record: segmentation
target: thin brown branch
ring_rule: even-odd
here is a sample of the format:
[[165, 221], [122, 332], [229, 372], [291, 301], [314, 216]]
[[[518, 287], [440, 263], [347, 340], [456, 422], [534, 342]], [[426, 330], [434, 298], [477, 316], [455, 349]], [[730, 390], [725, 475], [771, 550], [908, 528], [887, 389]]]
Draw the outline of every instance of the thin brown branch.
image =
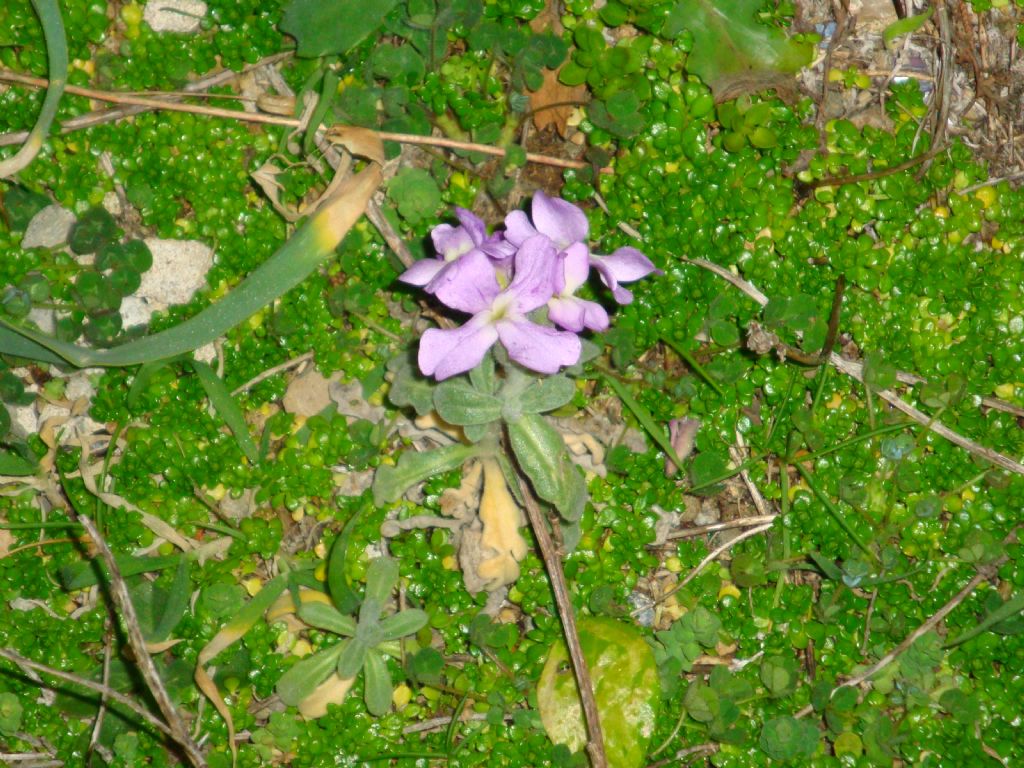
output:
[[307, 352], [278, 365], [265, 370], [255, 376], [232, 391], [231, 395], [235, 397], [249, 390], [265, 380], [277, 374], [294, 368], [309, 360], [313, 359], [315, 353], [311, 352]]
[[201, 751], [190, 735], [177, 709], [171, 700], [148, 651], [139, 624], [136, 612], [128, 592], [127, 586], [109, 546], [89, 517], [79, 512], [73, 512], [91, 538], [109, 572], [110, 593], [124, 623], [129, 644], [134, 655], [134, 661], [168, 725], [173, 739], [181, 748], [191, 764], [196, 768], [206, 768], [206, 761]]
[[589, 741], [588, 748], [593, 768], [608, 768], [608, 763], [604, 748], [604, 740], [590, 673], [580, 642], [573, 609], [561, 562], [547, 528], [547, 523], [531, 490], [523, 478], [519, 476], [519, 488], [525, 503], [528, 519], [536, 537], [551, 584], [581, 699]]
[[720, 747], [717, 743], [710, 742], [685, 748], [677, 752], [671, 756], [650, 764], [645, 768], [662, 768], [669, 765], [680, 765], [679, 761], [692, 756], [703, 753], [713, 754], [719, 751]]
[[[934, 628], [951, 612], [966, 599], [980, 583], [992, 578], [992, 568], [988, 567], [980, 570], [953, 598], [891, 650], [864, 671], [837, 685], [833, 693], [843, 687], [854, 687], [866, 681], [893, 662], [915, 642]], [[813, 709], [812, 705], [807, 705], [796, 713], [795, 717], [801, 718], [811, 713]]]
[[[99, 110], [71, 118], [62, 123], [59, 132], [65, 134], [150, 111], [154, 108], [137, 105], [124, 105], [122, 106]], [[240, 73], [226, 69], [203, 77], [184, 86], [183, 91], [176, 93], [157, 92], [169, 101], [176, 101], [187, 96], [209, 98], [214, 95], [202, 93], [206, 89], [215, 87], [238, 77]], [[243, 68], [242, 74], [261, 67], [274, 64], [291, 57], [292, 52], [285, 52], [266, 57], [258, 62]], [[28, 131], [17, 131], [0, 136], [0, 146], [16, 145], [23, 143], [28, 136]], [[237, 98], [226, 95], [220, 95], [227, 98]]]
[[[874, 393], [921, 425], [973, 454], [981, 457], [998, 466], [1018, 474], [1024, 475], [1024, 465], [1017, 461], [999, 452], [981, 445], [963, 436], [902, 400], [898, 393], [888, 390], [871, 390]], [[749, 282], [718, 265], [702, 259], [684, 259], [687, 263], [691, 263], [711, 271], [727, 280], [762, 306], [766, 306], [769, 300], [762, 292]], [[849, 361], [834, 352], [829, 356], [829, 362], [841, 372], [863, 383], [863, 365], [855, 361]]]
[[[711, 551], [688, 575], [669, 590], [658, 597], [655, 603], [661, 603], [677, 592], [696, 577], [706, 566], [715, 560], [726, 551], [745, 540], [770, 529], [774, 523], [774, 517], [771, 521], [746, 531], [740, 534]], [[648, 608], [637, 608], [631, 615], [635, 616]]]
[[742, 518], [683, 529], [669, 534], [666, 538], [672, 540], [691, 538], [715, 532], [735, 528], [760, 526], [775, 520], [776, 515], [769, 514]]
[[[130, 710], [151, 726], [169, 738], [174, 738], [169, 727], [145, 708], [134, 700], [100, 683], [31, 660], [10, 649], [2, 648], [0, 652], [0, 657], [4, 658], [19, 667], [33, 670], [88, 689], [122, 705]], [[43, 687], [55, 688], [42, 682]]]
[[[297, 128], [302, 122], [298, 119], [260, 113], [253, 113], [207, 106], [186, 104], [165, 99], [157, 99], [69, 85], [64, 89], [68, 94], [81, 96], [96, 100], [166, 111], [175, 111], [260, 124]], [[434, 146], [477, 152], [503, 158], [507, 152], [504, 148], [440, 137], [379, 131], [377, 135], [382, 139], [406, 144]], [[569, 169], [582, 169], [588, 167], [587, 163], [528, 152], [526, 158], [528, 162]], [[31, 87], [40, 88], [46, 87], [48, 80], [7, 70], [0, 70], [0, 81], [14, 82]], [[612, 173], [612, 169], [600, 169], [605, 173]]]

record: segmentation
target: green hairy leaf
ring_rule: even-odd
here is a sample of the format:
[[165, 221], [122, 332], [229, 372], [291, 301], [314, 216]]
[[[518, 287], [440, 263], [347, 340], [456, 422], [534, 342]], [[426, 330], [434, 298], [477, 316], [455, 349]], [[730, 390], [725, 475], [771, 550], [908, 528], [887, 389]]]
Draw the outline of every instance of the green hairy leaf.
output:
[[415, 633], [425, 625], [430, 617], [423, 611], [418, 609], [408, 609], [381, 620], [380, 625], [385, 641], [392, 641]]
[[401, 497], [409, 488], [431, 476], [458, 468], [477, 452], [475, 446], [451, 445], [423, 452], [404, 451], [395, 466], [379, 466], [374, 478], [373, 487], [374, 504], [380, 505], [395, 501]]
[[794, 73], [811, 61], [814, 51], [813, 43], [793, 41], [780, 30], [760, 23], [756, 17], [762, 6], [759, 0], [681, 0], [670, 9], [662, 33], [670, 37], [686, 29], [693, 34], [693, 44], [687, 62], [687, 69], [701, 78], [713, 91], [721, 92], [731, 83], [741, 79], [768, 79], [779, 73]]
[[561, 436], [543, 417], [535, 414], [528, 414], [508, 424], [509, 439], [515, 456], [538, 496], [555, 506], [561, 515], [569, 521], [578, 519], [586, 502], [586, 486], [579, 471], [568, 458]]
[[433, 400], [438, 415], [448, 423], [461, 426], [487, 424], [500, 418], [502, 410], [502, 401], [496, 396], [482, 392], [465, 380], [451, 379], [440, 383], [434, 391]]
[[303, 602], [297, 612], [300, 619], [315, 628], [335, 633], [343, 636], [350, 637], [354, 635], [356, 630], [356, 623], [354, 619], [341, 613], [331, 606], [318, 602]]
[[576, 390], [574, 382], [565, 376], [559, 375], [545, 378], [527, 388], [519, 397], [519, 407], [522, 413], [543, 413], [557, 409], [567, 404], [573, 399]]
[[309, 696], [329, 676], [336, 666], [339, 655], [351, 641], [338, 643], [300, 660], [283, 674], [278, 681], [276, 688], [282, 702], [289, 706], [296, 706]]
[[368, 36], [383, 24], [385, 16], [398, 4], [397, 0], [292, 0], [285, 9], [280, 29], [298, 40], [298, 55], [304, 57], [316, 57], [334, 54], [344, 54]]

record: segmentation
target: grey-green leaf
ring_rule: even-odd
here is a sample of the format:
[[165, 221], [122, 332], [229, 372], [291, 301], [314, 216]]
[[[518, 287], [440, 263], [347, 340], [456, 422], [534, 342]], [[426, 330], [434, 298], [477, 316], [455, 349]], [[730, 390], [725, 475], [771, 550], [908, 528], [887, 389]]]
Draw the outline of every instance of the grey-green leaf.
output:
[[397, 4], [398, 0], [292, 0], [286, 8], [280, 26], [281, 30], [297, 39], [298, 45], [298, 55], [302, 57], [316, 57], [334, 54], [344, 54], [383, 24], [385, 17]]
[[337, 660], [337, 672], [340, 678], [351, 678], [355, 676], [363, 666], [367, 655], [367, 647], [361, 640], [353, 639], [349, 641], [345, 641], [344, 646]]
[[392, 680], [385, 661], [379, 653], [372, 651], [366, 654], [365, 669], [365, 699], [369, 712], [376, 716], [382, 716], [390, 710], [392, 694]]
[[396, 560], [386, 557], [380, 557], [373, 560], [367, 568], [367, 584], [365, 598], [367, 602], [372, 601], [378, 606], [382, 606], [386, 603], [398, 581], [399, 575], [399, 567]]
[[476, 447], [457, 444], [423, 452], [405, 451], [395, 466], [383, 466], [379, 467], [374, 478], [373, 487], [374, 503], [378, 506], [398, 500], [407, 489], [431, 476], [458, 468], [476, 453]]
[[338, 657], [351, 641], [347, 641], [332, 646], [302, 659], [284, 673], [277, 683], [277, 691], [282, 701], [289, 706], [296, 706], [310, 695], [330, 675], [337, 663]]
[[379, 624], [386, 641], [398, 639], [413, 634], [426, 625], [429, 617], [424, 611], [417, 609], [407, 609], [384, 619]]
[[306, 602], [301, 605], [298, 611], [298, 615], [301, 620], [313, 627], [348, 637], [354, 636], [356, 629], [356, 623], [354, 619], [341, 613], [332, 606], [318, 602]]
[[540, 415], [528, 414], [508, 424], [508, 432], [511, 446], [518, 462], [530, 481], [537, 495], [555, 506], [563, 517], [570, 522], [580, 518], [586, 501], [586, 489], [583, 479], [578, 470], [567, 457], [565, 446], [558, 432]]
[[542, 413], [554, 410], [563, 406], [570, 402], [575, 394], [575, 383], [564, 375], [558, 375], [545, 378], [526, 389], [519, 398], [520, 409], [522, 413]]
[[500, 417], [502, 409], [502, 401], [495, 396], [478, 390], [467, 381], [459, 379], [443, 381], [435, 390], [433, 398], [435, 407], [440, 417], [449, 423], [461, 426], [486, 424], [495, 421]]

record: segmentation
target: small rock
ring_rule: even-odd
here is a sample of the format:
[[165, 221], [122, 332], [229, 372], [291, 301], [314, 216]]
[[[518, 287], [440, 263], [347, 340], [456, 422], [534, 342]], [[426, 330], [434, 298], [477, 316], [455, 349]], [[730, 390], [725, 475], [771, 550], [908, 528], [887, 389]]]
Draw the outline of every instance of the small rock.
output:
[[90, 399], [95, 392], [95, 387], [92, 381], [92, 377], [103, 370], [102, 369], [94, 368], [79, 370], [72, 374], [67, 380], [65, 391], [65, 396], [67, 400], [74, 401], [81, 399]]
[[122, 212], [122, 208], [120, 199], [115, 191], [109, 191], [103, 196], [102, 205], [114, 218], [121, 216]]
[[57, 204], [53, 204], [43, 209], [33, 217], [28, 226], [22, 241], [22, 248], [26, 249], [39, 247], [48, 248], [58, 247], [67, 243], [70, 231], [75, 221], [74, 213]]
[[23, 439], [37, 432], [39, 420], [34, 402], [26, 405], [6, 405], [11, 421], [11, 431], [14, 436], [19, 439]]
[[316, 415], [331, 405], [330, 387], [332, 383], [318, 371], [315, 366], [310, 365], [308, 369], [294, 378], [289, 384], [283, 399], [283, 407], [286, 412], [308, 418]]
[[194, 351], [193, 355], [195, 360], [209, 364], [212, 364], [217, 358], [217, 350], [215, 344], [211, 342], [200, 347]]
[[207, 11], [207, 4], [199, 0], [151, 0], [144, 6], [144, 19], [154, 32], [167, 32], [183, 34], [193, 33], [199, 30], [201, 22]]
[[55, 322], [55, 314], [53, 310], [35, 307], [30, 310], [27, 318], [36, 325], [42, 332], [50, 335], [54, 334], [56, 327]]
[[144, 274], [136, 296], [168, 305], [182, 304], [188, 302], [198, 290], [206, 285], [206, 275], [213, 262], [213, 250], [201, 241], [183, 241], [148, 238], [144, 241], [153, 255], [153, 266]]
[[147, 324], [155, 311], [166, 308], [164, 304], [150, 302], [143, 298], [135, 296], [128, 296], [123, 298], [119, 311], [121, 315], [123, 327], [128, 328]]

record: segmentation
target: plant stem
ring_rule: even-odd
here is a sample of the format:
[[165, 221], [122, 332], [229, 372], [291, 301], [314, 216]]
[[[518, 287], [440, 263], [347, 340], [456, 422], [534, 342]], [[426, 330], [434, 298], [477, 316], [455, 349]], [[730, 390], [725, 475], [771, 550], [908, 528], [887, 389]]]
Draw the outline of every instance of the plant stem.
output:
[[567, 585], [559, 557], [547, 528], [547, 523], [529, 486], [520, 475], [518, 481], [529, 521], [537, 540], [545, 566], [549, 576], [579, 692], [585, 717], [589, 742], [587, 747], [593, 768], [607, 768], [607, 760], [604, 749], [604, 740], [595, 697], [587, 663], [583, 655]]

